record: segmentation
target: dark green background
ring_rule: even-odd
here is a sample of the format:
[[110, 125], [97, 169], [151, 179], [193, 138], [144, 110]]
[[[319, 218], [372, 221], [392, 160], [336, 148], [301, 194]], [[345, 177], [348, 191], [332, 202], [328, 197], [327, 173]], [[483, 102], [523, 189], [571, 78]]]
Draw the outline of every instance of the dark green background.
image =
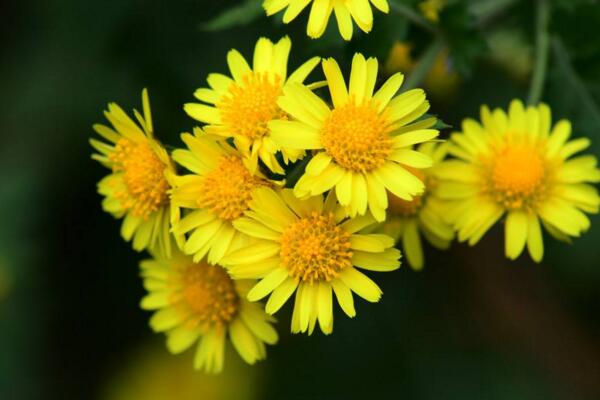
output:
[[[37, 0], [0, 2], [0, 269], [10, 282], [7, 296], [0, 300], [0, 399], [94, 399], [129, 352], [154, 337], [147, 325], [148, 314], [137, 307], [143, 292], [136, 265], [142, 257], [119, 239], [119, 223], [101, 211], [95, 184], [107, 171], [90, 159], [91, 124], [103, 121], [102, 111], [110, 100], [120, 103], [127, 111], [140, 106], [140, 89], [149, 87], [156, 135], [168, 145], [179, 146], [178, 134], [194, 125], [181, 109], [210, 72], [227, 72], [225, 54], [233, 46], [249, 57], [257, 37], [265, 35], [275, 40], [288, 33], [293, 39], [292, 68], [313, 55], [336, 56], [346, 71], [353, 50], [384, 57], [395, 38], [413, 41], [417, 55], [427, 46], [431, 37], [397, 15], [377, 15], [373, 35], [356, 34], [350, 45], [343, 44], [333, 25], [322, 40], [312, 41], [305, 37], [306, 12], [290, 26], [281, 25], [278, 18], [259, 17], [245, 25], [209, 33], [199, 26], [237, 1], [122, 1]], [[546, 237], [545, 262], [536, 266], [525, 256], [512, 263], [503, 258], [502, 227], [497, 227], [474, 248], [455, 244], [447, 254], [428, 249], [426, 270], [417, 274], [406, 267], [396, 272], [374, 276], [385, 293], [380, 305], [358, 301], [356, 319], [350, 320], [336, 311], [334, 335], [293, 336], [288, 333], [290, 306], [284, 308], [280, 317], [281, 342], [258, 367], [266, 376], [259, 399], [403, 398], [408, 399], [600, 399], [600, 249], [600, 217], [592, 216], [592, 230], [569, 246]], [[522, 40], [508, 54], [531, 51], [534, 20], [533, 2], [518, 1], [509, 9], [476, 28], [464, 2], [455, 2], [442, 13], [442, 26], [452, 46], [453, 66], [462, 74], [462, 84], [453, 100], [432, 101], [432, 111], [456, 127], [464, 116], [477, 116], [480, 103], [506, 107], [512, 97], [527, 97], [527, 79], [512, 79], [510, 63], [491, 62], [495, 52], [487, 43], [491, 32], [502, 31]], [[600, 116], [593, 101], [600, 101], [600, 5], [593, 1], [552, 1], [551, 34], [562, 41], [565, 52], [551, 55], [544, 100], [552, 106], [555, 117], [569, 117], [574, 124], [574, 137], [589, 136], [594, 142], [591, 153], [600, 153]]]

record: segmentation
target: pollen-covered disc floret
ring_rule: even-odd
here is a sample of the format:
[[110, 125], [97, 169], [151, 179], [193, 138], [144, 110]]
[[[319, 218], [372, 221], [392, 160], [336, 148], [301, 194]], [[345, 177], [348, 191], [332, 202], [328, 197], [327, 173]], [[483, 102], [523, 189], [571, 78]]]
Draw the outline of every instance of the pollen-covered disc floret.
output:
[[227, 94], [215, 105], [220, 113], [222, 122], [229, 127], [233, 136], [240, 135], [252, 140], [260, 138], [268, 132], [267, 124], [270, 120], [284, 118], [285, 114], [276, 103], [282, 92], [282, 79], [278, 74], [271, 78], [266, 72], [260, 73], [253, 72], [244, 76], [241, 83], [232, 83]]
[[352, 101], [342, 107], [332, 110], [322, 129], [322, 141], [325, 151], [340, 165], [349, 170], [357, 172], [368, 172], [383, 165], [392, 151], [392, 141], [384, 119], [371, 104], [356, 105]]
[[239, 310], [240, 300], [232, 280], [222, 267], [203, 263], [192, 263], [182, 268], [178, 273], [181, 287], [181, 295], [187, 309], [182, 312], [192, 311], [192, 315], [189, 322], [205, 331], [214, 325], [225, 325], [234, 318]]
[[199, 208], [204, 208], [208, 209], [218, 217], [225, 220], [233, 220], [241, 216], [248, 208], [248, 204], [252, 198], [252, 190], [262, 185], [266, 185], [266, 181], [258, 177], [252, 176], [239, 157], [235, 156], [223, 156], [218, 163], [215, 169], [207, 173], [199, 184], [197, 204]]
[[129, 211], [135, 216], [147, 219], [149, 215], [168, 203], [168, 197], [167, 192], [170, 187], [164, 175], [165, 167], [164, 163], [146, 141], [137, 143], [131, 140], [122, 138], [117, 143], [114, 151], [108, 156], [112, 163], [113, 172], [122, 172], [126, 190], [115, 191], [115, 196], [119, 201], [124, 211]]
[[561, 240], [579, 236], [589, 228], [590, 222], [585, 213], [597, 213], [600, 205], [600, 198], [595, 188], [588, 183], [600, 182], [600, 171], [595, 157], [590, 155], [575, 155], [590, 145], [589, 139], [582, 137], [569, 141], [572, 125], [565, 119], [552, 125], [550, 108], [544, 104], [525, 108], [522, 102], [515, 100], [509, 106], [508, 112], [498, 109], [491, 111], [484, 105], [481, 110], [481, 122], [470, 119], [463, 120], [462, 131], [452, 134], [450, 151], [457, 159], [444, 162], [435, 172], [440, 181], [440, 193], [446, 199], [454, 203], [453, 210], [446, 214], [457, 230], [459, 240], [474, 244], [499, 220], [505, 215], [505, 253], [508, 258], [515, 259], [520, 255], [526, 246], [533, 261], [540, 262], [543, 256], [542, 225], [553, 236]]
[[283, 88], [290, 83], [302, 83], [319, 62], [318, 56], [310, 59], [289, 75], [287, 69], [288, 60], [291, 48], [291, 41], [287, 36], [275, 43], [265, 38], [261, 38], [257, 41], [251, 66], [237, 50], [233, 49], [226, 55], [231, 77], [216, 73], [210, 74], [207, 79], [209, 88], [200, 88], [193, 95], [203, 103], [189, 103], [184, 106], [185, 111], [193, 118], [206, 124], [204, 129], [207, 133], [233, 139], [236, 147], [249, 161], [248, 166], [253, 175], [257, 170], [259, 158], [272, 173], [285, 174], [275, 154], [280, 151], [284, 163], [295, 161], [304, 155], [303, 151], [293, 150], [277, 146], [271, 139], [268, 123], [273, 120], [287, 118], [287, 113], [283, 111], [279, 104]]
[[371, 302], [377, 302], [381, 296], [381, 289], [357, 268], [381, 272], [396, 270], [399, 266], [400, 252], [393, 248], [393, 239], [383, 234], [370, 234], [362, 232], [376, 221], [370, 216], [364, 216], [354, 219], [345, 217], [343, 210], [335, 200], [335, 195], [330, 193], [325, 202], [322, 195], [302, 200], [297, 198], [291, 189], [276, 190], [264, 187], [258, 189], [246, 215], [233, 222], [234, 226], [252, 239], [248, 244], [224, 257], [222, 262], [235, 279], [250, 278], [262, 279], [248, 292], [248, 299], [253, 302], [269, 295], [265, 309], [268, 314], [275, 314], [295, 292], [295, 300], [291, 326], [292, 333], [305, 332], [312, 333], [318, 320], [321, 331], [328, 335], [333, 330], [333, 293], [344, 312], [352, 318], [355, 314], [352, 292]]
[[542, 200], [545, 193], [546, 182], [548, 178], [548, 168], [540, 156], [538, 150], [526, 145], [509, 145], [493, 153], [489, 160], [483, 160], [489, 164], [488, 175], [489, 185], [486, 189], [495, 200], [507, 209], [532, 209]]
[[172, 257], [167, 258], [161, 255], [142, 261], [140, 265], [145, 288], [150, 292], [141, 300], [142, 309], [155, 311], [150, 321], [150, 325], [155, 332], [165, 332], [167, 339], [167, 347], [171, 353], [179, 353], [198, 343], [194, 361], [194, 367], [209, 372], [218, 372], [223, 368], [225, 344], [228, 336], [242, 359], [251, 364], [266, 357], [265, 343], [272, 344], [277, 342], [277, 333], [271, 325], [272, 318], [265, 313], [261, 305], [249, 303], [246, 299], [247, 293], [254, 282], [246, 280], [233, 280], [223, 267], [202, 261], [195, 263], [190, 256], [183, 255], [180, 251], [174, 249]]
[[269, 123], [272, 140], [279, 146], [297, 150], [313, 150], [314, 157], [308, 162], [304, 173], [297, 182], [294, 188], [296, 196], [301, 198], [318, 195], [333, 189], [338, 200], [349, 216], [364, 215], [368, 209], [378, 222], [385, 221], [387, 205], [386, 190], [403, 200], [409, 201], [423, 193], [424, 184], [412, 171], [431, 167], [432, 159], [412, 146], [435, 139], [439, 132], [431, 127], [436, 124], [436, 118], [422, 118], [430, 106], [422, 89], [412, 89], [395, 96], [404, 81], [400, 72], [392, 76], [375, 92], [378, 64], [375, 58], [366, 59], [358, 52], [353, 58], [348, 87], [336, 61], [332, 59], [323, 60], [322, 64], [333, 106], [327, 104], [307, 87], [299, 84], [286, 86], [278, 103], [289, 116], [289, 120], [276, 120]]
[[280, 255], [283, 265], [288, 269], [290, 276], [306, 282], [325, 281], [329, 282], [338, 275], [341, 270], [352, 266], [351, 260], [352, 254], [350, 250], [350, 233], [345, 231], [336, 224], [333, 214], [323, 215], [313, 211], [311, 215], [300, 219], [288, 227], [282, 234]]
[[91, 138], [90, 142], [97, 151], [92, 157], [110, 169], [112, 173], [101, 180], [98, 185], [98, 192], [105, 197], [102, 204], [104, 209], [117, 218], [123, 218], [121, 234], [126, 241], [132, 240], [134, 250], [151, 249], [170, 254], [171, 240], [169, 236], [170, 220], [176, 221], [179, 215], [170, 208], [168, 193], [170, 186], [165, 174], [174, 173], [174, 167], [167, 152], [154, 137], [148, 93], [144, 88], [142, 92], [143, 115], [135, 110], [136, 123], [116, 104], [110, 103], [105, 115], [112, 126], [97, 124], [92, 128], [107, 141], [104, 142]]

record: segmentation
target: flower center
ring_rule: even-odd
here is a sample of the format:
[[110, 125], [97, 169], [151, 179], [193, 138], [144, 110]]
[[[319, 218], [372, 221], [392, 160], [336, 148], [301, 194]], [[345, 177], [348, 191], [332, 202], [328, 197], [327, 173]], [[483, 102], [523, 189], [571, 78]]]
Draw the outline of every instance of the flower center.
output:
[[120, 202], [123, 210], [131, 212], [133, 216], [146, 218], [152, 213], [156, 211], [168, 202], [168, 196], [167, 192], [170, 187], [164, 175], [166, 165], [160, 159], [147, 142], [138, 143], [122, 137], [117, 143], [114, 150], [108, 158], [113, 162], [113, 172], [123, 172], [124, 190], [116, 191], [115, 196]]
[[338, 164], [347, 169], [358, 172], [366, 172], [383, 165], [392, 150], [392, 141], [389, 135], [386, 122], [370, 104], [356, 105], [351, 101], [347, 104], [333, 110], [323, 126], [321, 140], [326, 151]]
[[241, 84], [235, 83], [230, 86], [228, 94], [224, 96], [216, 106], [219, 110], [221, 119], [232, 135], [240, 135], [252, 139], [258, 139], [268, 132], [267, 123], [274, 119], [284, 119], [286, 115], [277, 104], [277, 100], [282, 92], [282, 85], [281, 78], [277, 74], [274, 79], [270, 79], [267, 73], [253, 73], [245, 75]]
[[223, 325], [231, 321], [239, 311], [240, 299], [233, 281], [222, 267], [213, 265], [204, 262], [188, 265], [180, 270], [181, 288], [182, 299], [192, 313], [190, 320], [196, 326], [207, 328], [212, 325]]
[[333, 214], [324, 215], [314, 212], [309, 216], [298, 220], [284, 231], [282, 237], [280, 255], [284, 266], [288, 269], [290, 276], [312, 283], [316, 281], [331, 281], [342, 269], [352, 266], [351, 260], [352, 254], [350, 250], [350, 233], [346, 232], [336, 224]]
[[[416, 215], [422, 206], [426, 192], [420, 196], [413, 196], [412, 200], [408, 201], [400, 198], [388, 191], [388, 210], [393, 214], [405, 217], [411, 217]], [[422, 171], [405, 166], [403, 167], [405, 168], [423, 182], [426, 187], [426, 191], [430, 180], [426, 178]]]
[[515, 209], [533, 206], [545, 192], [545, 181], [547, 176], [547, 172], [544, 164], [540, 156], [533, 148], [522, 146], [508, 146], [496, 153], [492, 162], [490, 177], [489, 191], [495, 199], [507, 209]]
[[248, 209], [248, 205], [252, 198], [252, 190], [258, 187], [266, 184], [266, 182], [260, 178], [252, 176], [244, 165], [239, 157], [233, 156], [223, 156], [216, 168], [204, 176], [201, 182], [200, 196], [197, 201], [199, 207], [208, 209], [220, 218], [227, 220], [233, 220], [239, 217]]

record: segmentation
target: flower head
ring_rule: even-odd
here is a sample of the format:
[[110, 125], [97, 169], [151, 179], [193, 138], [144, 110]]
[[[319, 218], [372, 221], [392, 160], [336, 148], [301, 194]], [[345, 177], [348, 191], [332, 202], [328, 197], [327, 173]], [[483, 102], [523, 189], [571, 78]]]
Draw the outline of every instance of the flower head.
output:
[[284, 174], [283, 170], [275, 157], [276, 151], [281, 151], [285, 162], [294, 161], [303, 155], [302, 151], [279, 148], [271, 140], [268, 122], [275, 119], [284, 119], [288, 116], [277, 104], [283, 88], [290, 83], [302, 83], [318, 63], [320, 58], [316, 57], [309, 60], [288, 76], [287, 67], [291, 44], [290, 38], [286, 37], [275, 44], [265, 38], [259, 38], [255, 48], [252, 68], [237, 50], [231, 50], [226, 57], [232, 77], [214, 73], [209, 75], [207, 80], [210, 87], [198, 89], [193, 95], [201, 101], [209, 104], [189, 103], [184, 106], [185, 110], [192, 118], [208, 124], [205, 128], [206, 132], [224, 137], [232, 137], [238, 150], [251, 161], [249, 165], [252, 174], [256, 171], [259, 158], [273, 172]]
[[232, 222], [241, 217], [248, 208], [254, 192], [258, 188], [271, 183], [258, 172], [253, 176], [247, 166], [248, 160], [238, 151], [221, 138], [204, 133], [200, 128], [195, 128], [194, 135], [183, 134], [182, 139], [190, 150], [177, 149], [173, 153], [173, 159], [192, 173], [191, 174], [171, 177], [174, 187], [172, 191], [172, 202], [175, 207], [180, 207], [191, 211], [184, 216], [179, 223], [173, 225], [173, 231], [179, 235], [189, 234], [182, 249], [188, 254], [193, 254], [196, 262], [207, 256], [210, 263], [218, 263], [223, 256], [246, 241], [246, 235], [234, 229]]
[[360, 54], [355, 54], [353, 61], [348, 90], [338, 65], [333, 59], [323, 60], [323, 67], [333, 104], [332, 109], [305, 86], [298, 84], [287, 86], [278, 104], [295, 120], [280, 120], [269, 123], [272, 138], [278, 145], [300, 150], [317, 149], [316, 154], [308, 163], [304, 174], [295, 185], [295, 194], [300, 197], [318, 195], [333, 188], [340, 203], [351, 216], [362, 215], [369, 209], [378, 221], [383, 221], [388, 204], [386, 189], [401, 199], [409, 201], [424, 190], [424, 183], [407, 169], [429, 168], [432, 164], [431, 157], [411, 149], [412, 145], [434, 139], [439, 131], [430, 128], [435, 122], [435, 117], [414, 122], [429, 109], [423, 89], [413, 89], [395, 97], [403, 81], [402, 73], [395, 74], [373, 95], [379, 65], [374, 57], [367, 60]]
[[268, 16], [275, 14], [286, 8], [282, 21], [287, 24], [293, 20], [312, 2], [307, 28], [307, 35], [313, 38], [318, 38], [322, 36], [325, 31], [332, 12], [335, 13], [339, 31], [342, 37], [346, 40], [350, 40], [353, 32], [353, 19], [361, 30], [367, 33], [371, 31], [373, 24], [373, 17], [371, 4], [379, 10], [385, 13], [389, 13], [389, 5], [387, 0], [265, 0], [263, 5]]
[[150, 326], [157, 332], [165, 332], [167, 336], [167, 346], [170, 352], [176, 354], [184, 351], [194, 344], [199, 343], [193, 363], [196, 369], [203, 369], [209, 372], [219, 372], [223, 366], [225, 341], [228, 334], [237, 351], [244, 360], [251, 364], [266, 357], [265, 343], [274, 345], [279, 338], [270, 323], [274, 320], [257, 304], [248, 302], [246, 298], [247, 292], [254, 282], [246, 280], [232, 280], [226, 271], [221, 266], [210, 264], [204, 261], [197, 262], [175, 250], [170, 258], [160, 256], [142, 261], [140, 265], [145, 288], [150, 292], [141, 300], [141, 308], [148, 310], [156, 310], [150, 321]]
[[410, 266], [417, 271], [424, 267], [424, 257], [421, 242], [421, 235], [436, 248], [447, 249], [454, 236], [454, 231], [451, 225], [444, 220], [448, 209], [448, 202], [438, 196], [437, 191], [437, 179], [434, 174], [439, 165], [447, 155], [447, 144], [439, 144], [430, 142], [419, 146], [419, 151], [430, 156], [433, 160], [434, 164], [432, 168], [416, 172], [425, 184], [425, 190], [423, 195], [415, 197], [410, 201], [403, 200], [388, 192], [388, 198], [389, 206], [386, 221], [381, 225], [381, 230], [392, 237], [397, 241], [401, 240], [403, 251]]
[[436, 169], [436, 174], [441, 181], [437, 192], [446, 199], [455, 200], [457, 204], [450, 217], [458, 231], [459, 240], [474, 244], [505, 214], [505, 253], [511, 259], [517, 258], [526, 246], [533, 260], [539, 262], [543, 258], [542, 224], [553, 237], [564, 240], [579, 236], [589, 228], [590, 223], [585, 213], [598, 213], [600, 201], [597, 191], [589, 182], [600, 182], [600, 171], [595, 157], [590, 155], [571, 157], [590, 146], [589, 138], [581, 138], [568, 141], [571, 134], [571, 124], [563, 119], [552, 127], [549, 107], [543, 104], [536, 107], [524, 107], [520, 101], [514, 99], [507, 113], [499, 109], [491, 111], [484, 105], [481, 111], [481, 123], [470, 119], [463, 121], [462, 131], [452, 135], [452, 146], [449, 151], [459, 159], [446, 161]]
[[343, 209], [336, 203], [334, 195], [330, 195], [324, 203], [322, 195], [303, 200], [297, 199], [290, 188], [277, 192], [269, 188], [259, 188], [245, 216], [234, 222], [234, 227], [259, 241], [250, 246], [244, 247], [226, 256], [222, 261], [235, 279], [262, 278], [248, 293], [248, 300], [256, 301], [270, 294], [266, 307], [266, 313], [275, 314], [296, 291], [291, 332], [312, 332], [318, 319], [321, 330], [327, 335], [333, 330], [333, 314], [332, 289], [344, 313], [353, 318], [355, 314], [352, 291], [370, 302], [377, 302], [381, 296], [381, 289], [369, 278], [355, 267], [375, 271], [392, 271], [399, 267], [400, 252], [393, 248], [393, 239], [385, 235], [358, 233], [364, 228], [374, 222], [372, 217], [366, 215], [348, 220]]
[[106, 197], [102, 203], [104, 210], [119, 218], [124, 218], [121, 231], [123, 238], [128, 241], [133, 238], [133, 248], [139, 251], [148, 248], [157, 248], [169, 255], [170, 250], [169, 225], [170, 218], [177, 220], [177, 213], [171, 209], [168, 194], [170, 186], [165, 173], [174, 172], [174, 168], [166, 151], [154, 137], [147, 90], [142, 91], [143, 115], [134, 109], [137, 125], [116, 103], [110, 103], [104, 114], [113, 127], [97, 124], [93, 126], [94, 130], [109, 143], [90, 138], [90, 143], [99, 152], [91, 157], [113, 171], [98, 183], [98, 192]]

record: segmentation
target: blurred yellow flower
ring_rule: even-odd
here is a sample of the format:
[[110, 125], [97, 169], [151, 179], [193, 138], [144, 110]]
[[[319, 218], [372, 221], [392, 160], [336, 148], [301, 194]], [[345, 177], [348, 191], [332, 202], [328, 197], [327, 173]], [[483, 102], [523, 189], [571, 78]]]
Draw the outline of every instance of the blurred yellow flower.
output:
[[312, 333], [318, 319], [322, 333], [329, 334], [333, 329], [333, 313], [332, 290], [334, 291], [341, 308], [350, 318], [355, 316], [352, 291], [369, 302], [378, 302], [382, 292], [374, 282], [354, 267], [375, 271], [392, 271], [399, 267], [400, 252], [393, 248], [393, 239], [385, 235], [358, 233], [365, 227], [375, 222], [371, 216], [364, 216], [351, 219], [346, 218], [344, 210], [338, 205], [332, 192], [324, 203], [322, 195], [299, 201], [290, 188], [277, 192], [269, 188], [259, 188], [245, 216], [235, 221], [233, 226], [260, 241], [224, 257], [223, 262], [235, 279], [262, 278], [248, 293], [248, 300], [256, 301], [270, 294], [265, 310], [270, 314], [276, 313], [296, 291], [291, 329], [292, 333], [305, 332]]
[[[455, 94], [460, 82], [460, 77], [457, 72], [453, 69], [448, 49], [447, 48], [442, 50], [436, 58], [431, 68], [427, 73], [423, 81], [423, 86], [433, 98], [445, 100]], [[410, 74], [416, 65], [411, 55], [412, 47], [409, 43], [396, 41], [390, 50], [384, 69], [389, 75], [399, 72]]]
[[353, 33], [353, 20], [361, 30], [367, 33], [371, 31], [373, 24], [373, 17], [371, 4], [379, 10], [385, 13], [389, 13], [389, 5], [387, 0], [270, 0], [265, 0], [263, 5], [268, 16], [275, 14], [286, 8], [282, 21], [287, 24], [293, 20], [312, 2], [307, 28], [307, 35], [313, 38], [318, 38], [322, 36], [325, 31], [330, 17], [333, 12], [337, 21], [339, 31], [342, 37], [346, 40], [350, 40]]
[[447, 143], [441, 144], [429, 142], [419, 146], [419, 151], [430, 156], [433, 160], [434, 164], [432, 168], [422, 170], [422, 172], [415, 171], [425, 183], [425, 191], [423, 195], [415, 198], [411, 201], [403, 200], [388, 192], [389, 207], [386, 220], [381, 227], [382, 232], [392, 237], [397, 241], [401, 240], [404, 254], [410, 266], [417, 271], [424, 267], [424, 257], [421, 242], [421, 235], [436, 248], [447, 249], [454, 236], [454, 229], [444, 220], [449, 204], [437, 195], [437, 180], [433, 173], [447, 155]]
[[198, 100], [209, 104], [189, 103], [183, 107], [190, 117], [207, 124], [205, 128], [207, 133], [233, 138], [236, 148], [250, 160], [249, 168], [253, 174], [257, 169], [258, 158], [272, 171], [283, 175], [283, 171], [274, 154], [280, 149], [285, 162], [294, 161], [303, 155], [302, 151], [278, 148], [271, 139], [267, 123], [273, 119], [286, 118], [285, 112], [278, 107], [277, 101], [286, 85], [295, 82], [302, 83], [320, 61], [319, 56], [309, 60], [288, 76], [287, 67], [291, 44], [289, 37], [285, 37], [275, 44], [265, 38], [260, 38], [255, 47], [252, 68], [237, 50], [230, 50], [227, 59], [232, 78], [218, 73], [209, 74], [207, 81], [211, 88], [200, 88], [193, 94]]
[[236, 350], [247, 363], [252, 364], [266, 357], [265, 343], [274, 345], [279, 338], [271, 323], [274, 319], [267, 315], [259, 304], [249, 302], [246, 298], [248, 291], [255, 282], [247, 280], [232, 280], [226, 271], [221, 266], [209, 264], [203, 261], [197, 262], [175, 250], [171, 258], [165, 258], [159, 255], [154, 258], [141, 261], [140, 266], [145, 288], [149, 293], [141, 300], [141, 307], [146, 310], [156, 310], [150, 320], [150, 325], [154, 331], [167, 333], [167, 349], [174, 354], [180, 353], [197, 343], [194, 360], [194, 368], [213, 373], [220, 372], [223, 367], [225, 343], [227, 334]]
[[94, 130], [109, 143], [90, 138], [90, 144], [99, 152], [91, 157], [110, 169], [112, 173], [101, 180], [98, 185], [98, 192], [105, 197], [102, 204], [103, 209], [117, 218], [124, 218], [121, 230], [122, 237], [128, 241], [133, 238], [134, 250], [156, 249], [169, 255], [171, 244], [169, 233], [170, 218], [177, 219], [176, 211], [170, 209], [168, 194], [170, 187], [164, 172], [175, 171], [168, 154], [159, 142], [155, 139], [147, 90], [142, 91], [143, 115], [134, 109], [137, 125], [116, 103], [110, 103], [104, 114], [111, 124], [113, 128], [100, 124], [93, 125]]
[[433, 22], [439, 22], [439, 15], [440, 11], [444, 8], [446, 4], [446, 0], [426, 0], [419, 3], [419, 7], [423, 15], [428, 19]]
[[134, 399], [153, 400], [171, 400], [175, 397], [179, 400], [257, 400], [262, 378], [255, 368], [246, 368], [242, 362], [230, 352], [226, 352], [226, 360], [227, 368], [218, 376], [199, 373], [188, 366], [191, 361], [188, 357], [173, 357], [166, 353], [163, 348], [155, 345], [145, 345], [135, 352], [132, 357], [118, 360], [119, 364], [111, 369], [111, 375], [100, 397], [103, 400], [130, 400]]
[[481, 108], [481, 123], [471, 119], [463, 120], [462, 131], [452, 135], [450, 152], [459, 159], [442, 162], [435, 175], [441, 180], [437, 194], [447, 199], [457, 201], [456, 209], [449, 216], [458, 232], [458, 239], [473, 245], [505, 214], [505, 253], [508, 258], [515, 260], [527, 246], [531, 258], [538, 263], [543, 258], [543, 243], [540, 222], [553, 237], [564, 240], [579, 236], [589, 228], [590, 222], [585, 213], [598, 213], [600, 200], [596, 189], [587, 183], [600, 181], [600, 171], [597, 167], [596, 157], [589, 155], [570, 157], [590, 146], [589, 138], [580, 138], [570, 141], [571, 125], [569, 121], [561, 120], [552, 127], [551, 112], [547, 105], [524, 107], [521, 101], [513, 100], [507, 113], [500, 109], [490, 110], [486, 105]]
[[427, 168], [433, 164], [430, 157], [411, 149], [412, 145], [430, 140], [438, 136], [438, 130], [430, 129], [435, 123], [435, 117], [417, 121], [430, 107], [422, 89], [414, 89], [395, 96], [403, 81], [403, 75], [398, 73], [389, 78], [377, 92], [373, 94], [377, 76], [378, 64], [375, 58], [366, 59], [360, 54], [356, 54], [353, 59], [348, 90], [337, 62], [332, 59], [323, 60], [323, 67], [333, 104], [333, 109], [306, 87], [300, 84], [288, 85], [284, 90], [284, 95], [279, 102], [280, 107], [296, 120], [273, 120], [269, 125], [273, 139], [279, 146], [301, 150], [319, 150], [307, 165], [305, 173], [298, 181], [294, 190], [297, 197], [315, 196], [334, 188], [339, 203], [345, 207], [350, 216], [363, 215], [369, 210], [378, 221], [384, 220], [387, 206], [386, 189], [405, 200], [410, 200], [424, 191], [423, 182], [405, 168]]
[[247, 238], [233, 227], [232, 222], [241, 217], [247, 209], [256, 188], [269, 185], [269, 181], [257, 171], [253, 176], [247, 167], [249, 160], [227, 143], [222, 137], [206, 134], [200, 128], [196, 128], [193, 135], [187, 133], [182, 135], [182, 139], [190, 150], [177, 149], [173, 153], [173, 159], [193, 173], [185, 176], [174, 176], [170, 179], [174, 186], [171, 199], [173, 206], [193, 210], [182, 218], [180, 223], [173, 223], [173, 231], [178, 235], [189, 234], [183, 247], [185, 254], [194, 254], [194, 261], [201, 261], [206, 255], [210, 263], [218, 263], [224, 255], [243, 244]]

